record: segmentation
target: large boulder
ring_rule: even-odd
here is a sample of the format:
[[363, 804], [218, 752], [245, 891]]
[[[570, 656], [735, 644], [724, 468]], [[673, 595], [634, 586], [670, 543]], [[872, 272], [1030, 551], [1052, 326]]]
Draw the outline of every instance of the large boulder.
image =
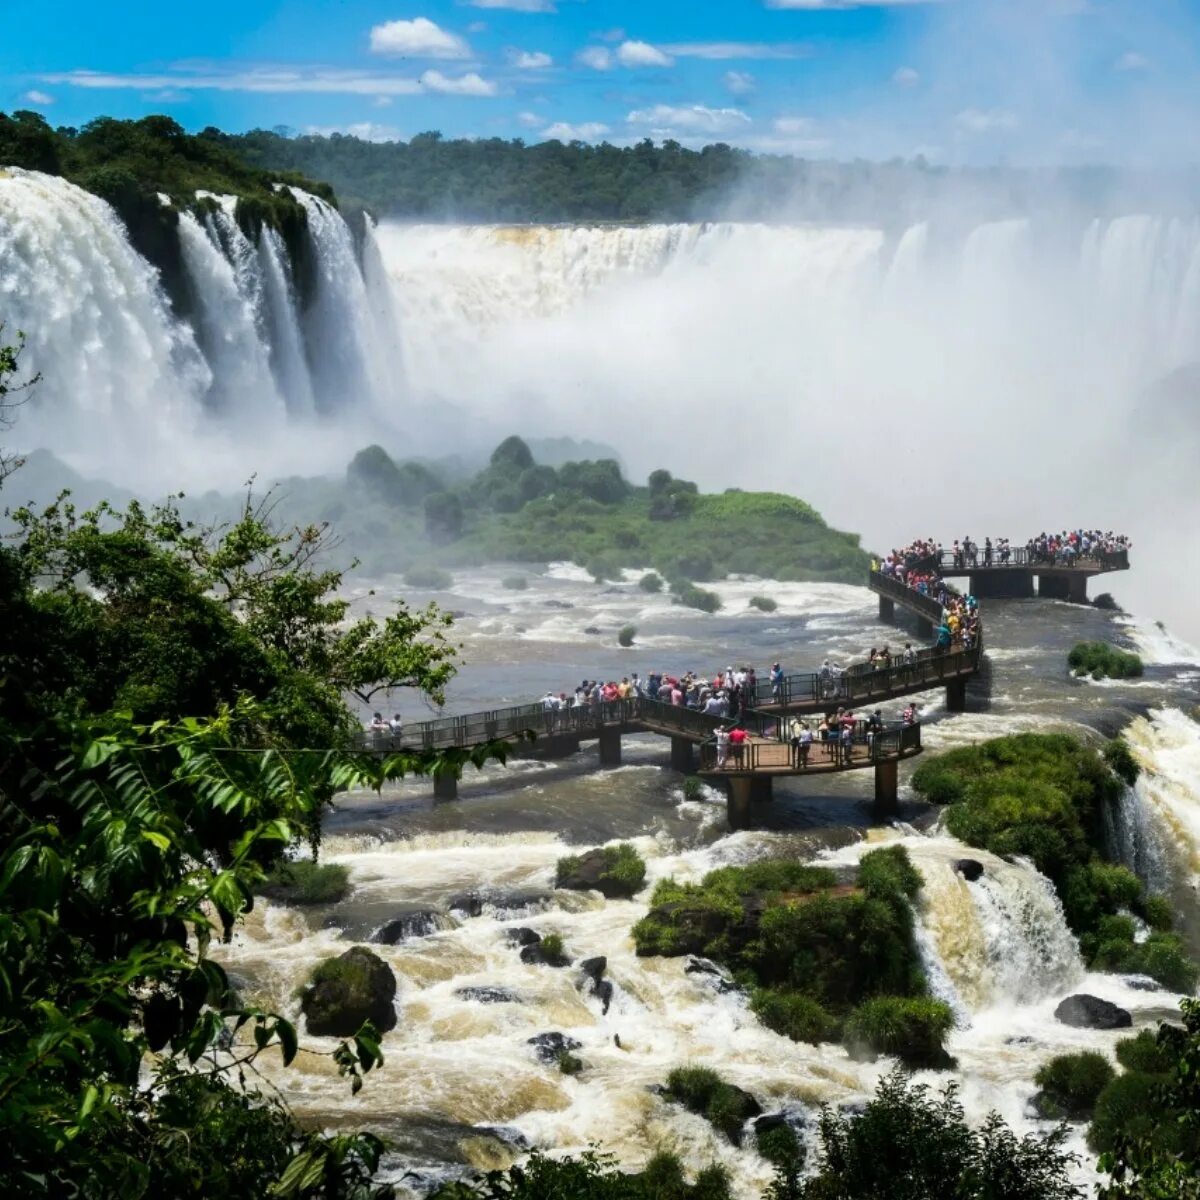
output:
[[1131, 1027], [1132, 1023], [1131, 1013], [1112, 1003], [1089, 994], [1075, 994], [1064, 999], [1055, 1010], [1055, 1017], [1062, 1023], [1075, 1027], [1106, 1030]]
[[584, 979], [590, 981], [592, 991], [599, 985], [607, 969], [607, 959], [604, 955], [583, 960], [579, 965], [579, 969]]
[[554, 1064], [558, 1062], [561, 1055], [578, 1050], [581, 1046], [580, 1042], [560, 1032], [555, 1031], [536, 1035], [526, 1040], [533, 1047], [536, 1055], [544, 1064]]
[[968, 882], [973, 882], [979, 879], [984, 873], [984, 865], [977, 860], [965, 858], [954, 861], [954, 869], [964, 877]]
[[308, 1034], [315, 1036], [349, 1037], [354, 1035], [365, 1021], [370, 1021], [380, 1033], [390, 1031], [398, 1023], [394, 1003], [397, 990], [396, 978], [390, 966], [371, 950], [356, 945], [338, 957], [325, 960], [314, 971], [302, 995], [301, 1004]]
[[423, 937], [442, 930], [454, 927], [455, 923], [446, 913], [431, 908], [414, 910], [402, 913], [387, 922], [373, 933], [371, 941], [378, 944], [393, 945], [410, 938]]
[[607, 898], [630, 898], [644, 885], [645, 867], [631, 845], [596, 848], [561, 860], [558, 866], [556, 887], [582, 891], [597, 890]]
[[529, 927], [511, 927], [506, 930], [506, 935], [508, 943], [522, 947], [535, 944], [541, 941], [541, 935]]

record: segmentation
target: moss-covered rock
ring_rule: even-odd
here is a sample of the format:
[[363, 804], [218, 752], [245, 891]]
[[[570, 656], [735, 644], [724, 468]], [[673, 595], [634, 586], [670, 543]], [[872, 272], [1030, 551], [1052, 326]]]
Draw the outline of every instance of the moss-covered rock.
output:
[[942, 1069], [953, 1067], [955, 1063], [944, 1047], [944, 1041], [954, 1024], [953, 1014], [946, 1003], [927, 997], [877, 996], [856, 1007], [845, 1022], [844, 1039], [852, 1052], [868, 1057], [879, 1055], [895, 1056], [911, 1067]]
[[313, 905], [337, 903], [344, 899], [350, 889], [348, 868], [340, 864], [318, 863], [311, 859], [281, 862], [257, 889], [259, 893], [276, 902], [299, 905]]
[[690, 1066], [672, 1069], [666, 1084], [666, 1094], [691, 1111], [703, 1116], [735, 1145], [741, 1145], [743, 1127], [746, 1121], [762, 1113], [762, 1108], [752, 1094], [721, 1079], [717, 1073], [709, 1068]]
[[1106, 1057], [1096, 1052], [1088, 1051], [1056, 1056], [1042, 1065], [1035, 1074], [1035, 1081], [1041, 1090], [1034, 1098], [1034, 1106], [1042, 1117], [1050, 1119], [1086, 1120], [1090, 1117], [1100, 1094], [1115, 1076], [1115, 1071]]
[[366, 1022], [370, 1021], [381, 1034], [393, 1029], [398, 1021], [393, 1001], [397, 991], [396, 979], [391, 967], [367, 947], [355, 946], [336, 958], [327, 959], [315, 968], [301, 997], [301, 1005], [305, 1018], [307, 1031], [314, 1036], [351, 1037]]
[[622, 843], [591, 850], [579, 856], [567, 856], [557, 862], [556, 887], [572, 890], [598, 890], [607, 898], [630, 898], [644, 885], [646, 871], [645, 862], [630, 843]]
[[1068, 664], [1074, 674], [1079, 677], [1089, 676], [1096, 680], [1108, 678], [1120, 679], [1141, 677], [1144, 671], [1142, 660], [1137, 654], [1121, 650], [1107, 642], [1078, 642], [1068, 654]]

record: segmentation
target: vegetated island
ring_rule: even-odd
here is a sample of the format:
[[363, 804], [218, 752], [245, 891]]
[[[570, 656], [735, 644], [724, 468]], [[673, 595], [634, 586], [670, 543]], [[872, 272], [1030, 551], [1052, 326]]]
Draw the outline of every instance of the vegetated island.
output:
[[729, 491], [704, 495], [693, 482], [677, 478], [664, 468], [652, 472], [645, 487], [627, 481], [616, 459], [569, 461], [556, 468], [536, 461], [528, 443], [514, 435], [497, 446], [484, 470], [453, 483], [432, 464], [394, 461], [380, 445], [361, 450], [349, 466], [345, 486], [297, 487], [292, 502], [306, 504], [305, 517], [333, 520], [367, 572], [408, 571], [414, 579], [439, 579], [429, 570], [497, 561], [538, 564], [567, 559], [585, 567], [597, 581], [620, 579], [623, 567], [646, 566], [645, 590], [659, 590], [664, 580], [684, 603], [712, 610], [716, 597], [694, 583], [745, 573], [784, 580], [861, 583], [870, 563], [857, 535], [834, 530], [804, 501], [780, 493]]

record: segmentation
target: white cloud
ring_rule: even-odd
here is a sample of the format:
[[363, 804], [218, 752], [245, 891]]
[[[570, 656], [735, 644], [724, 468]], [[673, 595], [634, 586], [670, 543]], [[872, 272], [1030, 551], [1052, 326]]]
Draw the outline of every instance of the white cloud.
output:
[[626, 119], [631, 125], [649, 126], [661, 136], [668, 136], [674, 131], [713, 134], [725, 133], [743, 129], [751, 123], [751, 118], [745, 113], [735, 108], [714, 109], [703, 105], [679, 106], [660, 104], [647, 109], [631, 111]]
[[690, 57], [712, 60], [747, 59], [792, 59], [806, 57], [812, 54], [812, 48], [802, 43], [775, 43], [723, 41], [719, 42], [697, 42], [666, 44], [661, 48], [664, 52], [675, 57]]
[[424, 89], [441, 94], [480, 97], [488, 97], [498, 95], [498, 90], [496, 84], [483, 78], [477, 72], [469, 72], [457, 78], [450, 78], [435, 70], [428, 70], [421, 75], [420, 82]]
[[415, 78], [373, 72], [326, 68], [300, 70], [289, 68], [255, 67], [238, 71], [182, 69], [160, 74], [120, 74], [81, 70], [39, 76], [41, 82], [100, 90], [133, 89], [143, 91], [170, 89], [185, 92], [203, 90], [273, 94], [311, 93], [366, 95], [375, 99], [428, 92], [473, 96], [493, 96], [498, 94], [498, 87], [473, 71], [453, 79], [433, 69]]
[[625, 30], [621, 27], [614, 27], [604, 31], [600, 32], [594, 35], [598, 40], [610, 43], [616, 43], [625, 40], [626, 36]]
[[48, 106], [54, 103], [54, 97], [47, 93], [36, 89], [32, 89], [27, 91], [20, 96], [20, 101], [42, 107]]
[[477, 20], [468, 24], [466, 28], [468, 33], [475, 34], [485, 33], [489, 27], [487, 22], [482, 20]]
[[345, 125], [331, 126], [309, 125], [303, 130], [307, 134], [327, 137], [336, 133], [352, 136], [368, 142], [389, 142], [402, 140], [400, 132], [395, 126], [376, 124], [369, 121]]
[[1138, 52], [1130, 51], [1121, 55], [1114, 64], [1115, 69], [1122, 72], [1139, 71], [1148, 69], [1150, 65], [1149, 59]]
[[730, 70], [725, 73], [723, 80], [726, 89], [734, 95], [745, 95], [754, 91], [756, 86], [756, 80], [754, 75], [748, 72]]
[[578, 61], [583, 65], [599, 71], [606, 71], [611, 69], [613, 65], [613, 55], [607, 48], [599, 46], [592, 46], [584, 49], [577, 56]]
[[527, 128], [535, 128], [543, 124], [544, 118], [536, 113], [524, 111], [517, 114], [517, 118], [518, 123]]
[[392, 20], [373, 27], [370, 32], [370, 50], [375, 53], [410, 57], [457, 59], [469, 57], [471, 53], [469, 45], [463, 38], [443, 29], [428, 18], [418, 17], [411, 20]]
[[587, 122], [579, 124], [572, 124], [564, 122], [557, 122], [543, 130], [542, 137], [547, 140], [557, 140], [565, 142], [576, 141], [593, 141], [611, 131], [604, 123], [594, 122]]
[[553, 13], [557, 11], [554, 0], [465, 0], [471, 6], [483, 9], [500, 9], [530, 13]]
[[669, 67], [672, 63], [672, 59], [660, 49], [646, 42], [637, 40], [629, 40], [622, 43], [617, 50], [617, 59], [624, 67]]
[[505, 53], [511, 66], [518, 70], [541, 70], [553, 66], [553, 59], [550, 55], [540, 51], [528, 51], [512, 48]]
[[378, 95], [374, 97], [373, 104], [376, 107], [387, 107], [392, 105], [393, 101], [392, 97], [385, 95]]
[[896, 70], [892, 76], [892, 82], [901, 87], [908, 88], [913, 88], [919, 85], [921, 77], [918, 71], [911, 67], [903, 66]]
[[788, 137], [807, 136], [811, 135], [815, 127], [815, 123], [811, 118], [801, 117], [781, 117], [773, 120], [772, 127], [775, 133]]
[[1017, 128], [1018, 120], [1015, 114], [1010, 111], [1002, 109], [989, 109], [967, 108], [956, 115], [955, 124], [960, 131], [972, 135], [979, 135], [994, 132], [1011, 132]]

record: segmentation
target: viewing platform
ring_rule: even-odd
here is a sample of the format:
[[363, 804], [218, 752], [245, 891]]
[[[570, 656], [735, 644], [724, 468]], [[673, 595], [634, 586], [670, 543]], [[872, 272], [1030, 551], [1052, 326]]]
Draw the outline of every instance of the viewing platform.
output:
[[939, 568], [943, 577], [968, 578], [970, 591], [976, 598], [1032, 598], [1035, 594], [1039, 597], [1081, 603], [1088, 603], [1087, 591], [1088, 581], [1095, 576], [1129, 569], [1129, 554], [1126, 549], [1089, 556], [1037, 556], [1024, 547], [1012, 549], [1007, 561], [1002, 561], [995, 552], [989, 562], [978, 549], [971, 560], [944, 550]]

